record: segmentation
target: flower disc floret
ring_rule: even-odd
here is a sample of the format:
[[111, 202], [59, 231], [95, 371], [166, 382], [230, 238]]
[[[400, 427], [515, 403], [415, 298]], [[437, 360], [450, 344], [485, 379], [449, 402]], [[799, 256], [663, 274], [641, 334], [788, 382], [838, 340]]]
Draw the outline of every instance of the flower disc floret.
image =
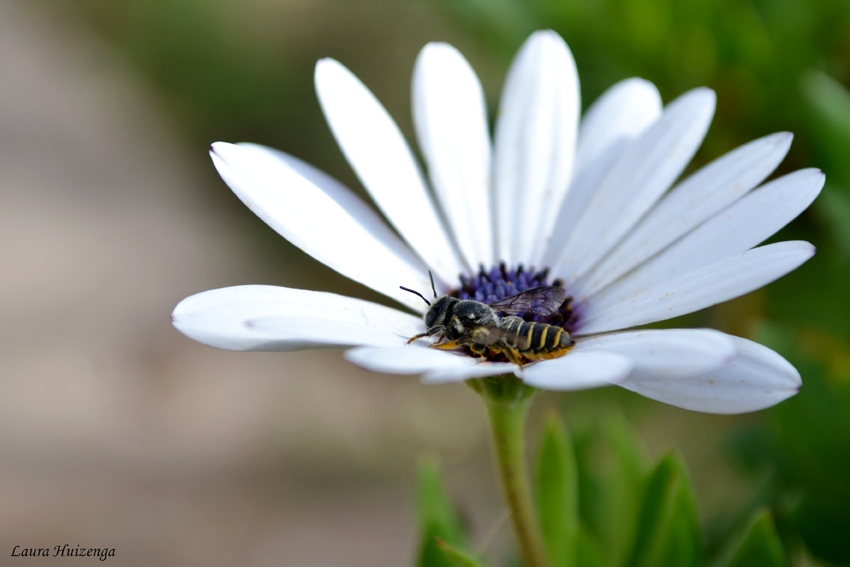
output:
[[[451, 290], [448, 295], [462, 299], [470, 299], [489, 304], [502, 300], [532, 288], [544, 286], [565, 287], [560, 278], [550, 281], [549, 276], [550, 270], [547, 268], [537, 271], [533, 267], [526, 269], [521, 263], [515, 267], [508, 267], [504, 261], [488, 270], [482, 265], [474, 276], [460, 275], [460, 288]], [[528, 321], [558, 326], [569, 332], [575, 319], [572, 306], [573, 298], [569, 294], [554, 314], [540, 315], [532, 310], [517, 315]]]

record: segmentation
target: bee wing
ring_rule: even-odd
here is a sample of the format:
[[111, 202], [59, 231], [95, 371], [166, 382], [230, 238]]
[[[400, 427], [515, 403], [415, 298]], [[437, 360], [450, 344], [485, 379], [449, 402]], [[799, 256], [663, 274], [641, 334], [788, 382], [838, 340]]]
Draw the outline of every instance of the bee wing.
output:
[[539, 315], [545, 316], [553, 314], [562, 305], [566, 298], [566, 291], [560, 286], [539, 286], [526, 290], [504, 299], [488, 304], [495, 310], [508, 315], [522, 315], [530, 312]]
[[506, 339], [515, 345], [520, 350], [526, 350], [530, 345], [529, 340], [512, 331], [498, 327], [479, 327], [474, 334], [474, 340], [477, 344], [481, 344], [487, 346], [491, 346], [497, 343], [502, 339]]

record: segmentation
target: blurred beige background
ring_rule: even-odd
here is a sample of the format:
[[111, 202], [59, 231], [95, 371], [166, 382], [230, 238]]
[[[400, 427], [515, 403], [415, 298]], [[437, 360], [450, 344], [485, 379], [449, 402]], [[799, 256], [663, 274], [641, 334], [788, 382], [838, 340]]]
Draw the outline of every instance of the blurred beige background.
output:
[[[440, 456], [452, 495], [467, 513], [475, 537], [481, 542], [503, 510], [490, 468], [484, 417], [474, 397], [462, 387], [423, 387], [411, 378], [369, 375], [343, 362], [339, 353], [228, 353], [201, 346], [183, 337], [170, 326], [169, 311], [184, 296], [206, 289], [244, 283], [307, 284], [312, 276], [282, 272], [252, 237], [254, 218], [229, 215], [208, 195], [227, 191], [200, 153], [183, 142], [154, 95], [119, 55], [85, 31], [17, 1], [0, 0], [0, 421], [0, 565], [51, 565], [60, 559], [7, 559], [13, 547], [115, 547], [116, 555], [107, 564], [178, 566], [256, 565], [377, 567], [409, 564], [414, 552], [413, 484], [417, 459], [427, 451]], [[715, 458], [716, 440], [727, 419], [697, 416], [652, 404], [653, 419], [636, 418], [654, 452], [671, 444], [671, 435], [702, 441], [683, 447], [709, 506], [731, 505], [733, 476]], [[391, 58], [385, 80], [406, 85], [422, 34], [395, 34], [374, 58]], [[294, 30], [310, 17], [304, 3], [291, 2], [287, 26]], [[508, 529], [500, 530], [487, 549], [497, 556], [511, 545]], [[381, 3], [375, 0], [363, 14], [363, 34], [381, 23], [368, 20]], [[324, 289], [358, 294], [360, 288], [337, 289], [339, 277]], [[421, 18], [422, 5], [412, 2], [409, 17]], [[422, 26], [440, 27], [439, 19], [427, 15]], [[401, 94], [391, 106], [408, 112]], [[568, 406], [581, 416], [581, 398]], [[686, 414], [686, 427], [669, 429]], [[545, 398], [539, 406], [554, 405], [559, 399]]]
[[162, 118], [155, 99], [114, 53], [81, 31], [70, 29], [17, 3], [0, 2], [0, 345], [0, 564], [51, 564], [60, 559], [10, 559], [12, 547], [84, 546], [117, 548], [112, 565], [398, 565], [408, 563], [414, 548], [412, 498], [415, 461], [425, 448], [440, 452], [448, 469], [478, 449], [484, 423], [475, 399], [460, 388], [423, 388], [414, 380], [366, 374], [343, 362], [339, 353], [242, 354], [217, 351], [190, 341], [170, 327], [169, 312], [185, 295], [222, 285], [269, 281], [263, 258], [229, 218], [206, 204], [201, 184], [212, 177], [187, 165], [197, 162]]

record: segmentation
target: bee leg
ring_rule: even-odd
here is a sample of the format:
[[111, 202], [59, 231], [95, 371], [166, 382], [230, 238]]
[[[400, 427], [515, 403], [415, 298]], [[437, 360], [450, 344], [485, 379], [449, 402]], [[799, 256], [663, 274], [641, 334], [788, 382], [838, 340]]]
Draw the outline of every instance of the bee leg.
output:
[[437, 326], [430, 329], [426, 332], [415, 335], [408, 340], [406, 344], [410, 344], [414, 341], [420, 338], [429, 337], [433, 336], [433, 335], [438, 333], [444, 331], [445, 327], [443, 326]]
[[407, 344], [410, 344], [417, 339], [429, 336], [427, 333], [421, 333], [411, 337], [407, 342]]
[[450, 350], [462, 346], [459, 340], [452, 341], [441, 343], [436, 343], [429, 345], [432, 348], [443, 350]]
[[468, 345], [471, 352], [475, 355], [480, 358], [486, 358], [486, 354], [487, 346], [480, 344], [473, 343]]
[[568, 347], [566, 348], [561, 348], [546, 352], [537, 353], [531, 356], [526, 356], [531, 360], [545, 360], [554, 359], [562, 356], [566, 354], [572, 347]]
[[522, 359], [522, 355], [515, 349], [510, 347], [506, 347], [500, 350], [505, 356], [509, 362], [522, 366], [524, 363]]

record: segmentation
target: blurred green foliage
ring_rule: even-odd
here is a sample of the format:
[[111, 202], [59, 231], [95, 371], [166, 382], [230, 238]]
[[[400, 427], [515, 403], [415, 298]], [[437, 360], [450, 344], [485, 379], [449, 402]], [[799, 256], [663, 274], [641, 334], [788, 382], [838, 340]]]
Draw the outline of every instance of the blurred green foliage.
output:
[[765, 478], [762, 489], [755, 493], [749, 507], [770, 506], [774, 510], [781, 533], [789, 546], [799, 547], [802, 542], [811, 553], [822, 560], [841, 565], [850, 564], [850, 543], [847, 538], [850, 533], [850, 431], [850, 372], [845, 361], [830, 361], [830, 346], [818, 337], [806, 337], [789, 326], [764, 325], [758, 335], [760, 341], [784, 354], [807, 380], [801, 394], [770, 410], [765, 420], [737, 430], [730, 439], [729, 445], [742, 467], [755, 477]]
[[577, 62], [585, 106], [613, 83], [628, 76], [641, 76], [654, 82], [667, 102], [690, 88], [706, 85], [718, 91], [718, 114], [703, 151], [703, 158], [717, 156], [740, 144], [774, 131], [789, 130], [798, 134], [794, 153], [785, 165], [786, 169], [812, 165], [809, 118], [800, 87], [801, 74], [813, 68], [821, 69], [840, 80], [850, 79], [850, 4], [841, 0], [791, 0], [755, 2], [736, 0], [602, 0], [591, 2], [577, 0], [437, 0], [507, 62], [522, 42], [534, 29], [550, 28], [561, 34], [568, 42]]
[[[592, 2], [577, 0], [435, 0], [507, 62], [524, 38], [535, 29], [552, 28], [566, 38], [576, 58], [585, 106], [615, 81], [637, 75], [655, 82], [667, 102], [693, 86], [707, 85], [718, 91], [718, 107], [713, 126], [693, 166], [703, 163], [751, 139], [782, 129], [795, 132], [795, 142], [779, 173], [803, 167], [819, 166], [827, 173], [827, 186], [813, 208], [780, 234], [777, 239], [807, 239], [820, 249], [815, 259], [760, 293], [761, 301], [737, 302], [734, 317], [705, 314], [703, 320], [732, 332], [743, 331], [780, 352], [800, 370], [805, 384], [800, 394], [734, 431], [729, 444], [733, 458], [762, 485], [737, 522], [766, 505], [775, 509], [782, 537], [789, 549], [804, 550], [821, 561], [850, 566], [850, 304], [850, 93], [844, 86], [850, 79], [850, 2], [838, 0], [741, 1], [737, 0], [603, 0]], [[765, 513], [755, 518], [740, 550], [729, 557], [729, 565], [785, 565]], [[671, 477], [675, 462], [662, 461], [656, 471], [659, 493], [674, 502]], [[679, 501], [682, 531], [691, 521], [690, 502]], [[713, 525], [727, 525], [719, 537], [728, 537], [733, 519], [715, 519]], [[748, 550], [760, 546], [766, 550], [763, 562], [753, 560]], [[674, 565], [694, 564], [695, 555], [679, 554]], [[684, 532], [669, 540], [683, 542]], [[661, 522], [653, 514], [644, 521]]]
[[535, 484], [536, 492], [536, 503], [540, 519], [540, 525], [550, 565], [554, 567], [572, 567], [577, 564], [576, 549], [579, 532], [579, 502], [577, 465], [571, 441], [556, 416], [552, 415], [547, 422], [537, 460]]
[[762, 510], [757, 512], [739, 541], [731, 543], [725, 559], [720, 564], [726, 567], [784, 567], [787, 563], [784, 551], [777, 535], [769, 512]]
[[[721, 553], [713, 553], [703, 545], [693, 494], [685, 464], [675, 452], [665, 455], [652, 466], [636, 438], [622, 421], [614, 420], [583, 432], [574, 444], [558, 417], [550, 416], [544, 430], [537, 456], [535, 483], [538, 512], [551, 567], [574, 565], [586, 567], [697, 567], [712, 564], [718, 567], [783, 567], [788, 561], [770, 514], [761, 508], [734, 529]], [[459, 547], [467, 545], [463, 536], [457, 533], [456, 514], [441, 488], [433, 463], [427, 463], [421, 467], [419, 495], [420, 541], [419, 567], [474, 567], [483, 565], [483, 561], [443, 541], [438, 533], [451, 536]], [[427, 517], [444, 519], [441, 527], [434, 521], [421, 521]], [[435, 499], [423, 499], [423, 495], [436, 494]]]
[[[820, 250], [811, 262], [746, 300], [700, 314], [696, 322], [752, 337], [779, 351], [799, 369], [805, 383], [800, 395], [754, 418], [741, 420], [728, 441], [730, 457], [758, 489], [736, 518], [708, 518], [707, 555], [725, 558], [723, 565], [783, 565], [785, 548], [793, 558], [807, 553], [820, 561], [850, 566], [850, 250], [850, 50], [850, 1], [836, 0], [430, 0], [465, 31], [468, 45], [478, 45], [477, 57], [503, 71], [521, 42], [535, 29], [553, 28], [569, 42], [579, 69], [584, 107], [617, 80], [637, 75], [655, 82], [667, 102], [692, 87], [706, 85], [718, 91], [718, 107], [714, 122], [693, 168], [747, 141], [781, 129], [795, 132], [795, 142], [779, 173], [803, 167], [822, 167], [828, 184], [814, 206], [776, 238], [811, 240]], [[286, 15], [308, 4], [275, 0], [245, 4], [223, 0], [58, 0], [39, 4], [59, 17], [89, 25], [153, 85], [201, 159], [207, 144], [216, 139], [257, 141], [283, 148], [316, 163], [357, 188], [322, 121], [310, 80], [315, 59], [346, 49], [349, 63], [366, 60], [362, 52], [385, 49], [389, 36], [411, 34], [397, 29], [402, 2], [326, 3], [312, 15], [322, 23], [292, 23]], [[611, 422], [593, 434], [576, 435], [573, 443], [559, 425], [547, 426], [537, 481], [539, 502], [558, 501], [561, 507], [541, 506], [541, 519], [553, 565], [685, 565], [704, 561], [687, 474], [679, 457], [666, 456], [653, 469], [622, 423]], [[421, 475], [421, 565], [476, 565], [440, 486], [434, 468]], [[363, 69], [370, 87], [387, 69], [376, 66]], [[211, 195], [228, 198], [210, 167]], [[771, 508], [783, 543], [776, 540], [772, 518], [762, 508]], [[277, 251], [288, 247], [266, 230]], [[409, 96], [406, 92], [393, 94], [388, 106]], [[738, 532], [737, 547], [723, 548]], [[406, 114], [393, 112], [406, 129]], [[403, 63], [410, 74], [413, 54]], [[492, 109], [497, 94], [489, 88]]]
[[463, 551], [468, 545], [465, 533], [458, 515], [452, 506], [442, 486], [436, 462], [427, 459], [420, 465], [419, 472], [417, 498], [418, 531], [421, 535], [420, 540], [417, 565], [421, 567], [453, 567], [458, 564], [462, 567], [475, 560]]
[[181, 126], [187, 140], [205, 147], [212, 141], [231, 138], [235, 134], [250, 136], [254, 139], [269, 138], [269, 129], [285, 124], [296, 130], [302, 130], [303, 116], [313, 108], [306, 102], [304, 90], [294, 84], [298, 73], [309, 75], [310, 64], [292, 56], [285, 48], [285, 42], [265, 37], [241, 17], [239, 4], [214, 0], [124, 0], [117, 2], [98, 0], [50, 2], [50, 9], [68, 19], [76, 20], [92, 28], [108, 41], [120, 49], [120, 54], [155, 88], [175, 122]]

